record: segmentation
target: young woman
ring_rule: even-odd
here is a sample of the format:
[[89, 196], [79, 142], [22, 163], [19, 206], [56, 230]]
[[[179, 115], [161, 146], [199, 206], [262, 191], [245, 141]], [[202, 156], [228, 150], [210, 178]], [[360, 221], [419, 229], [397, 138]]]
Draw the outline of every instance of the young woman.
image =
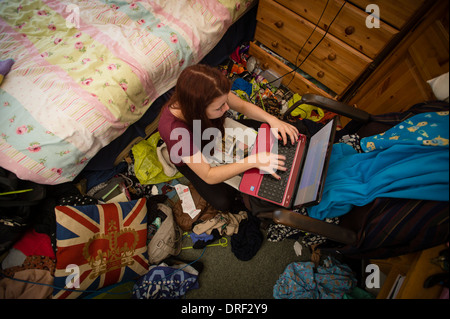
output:
[[255, 105], [241, 99], [231, 92], [231, 83], [218, 69], [203, 65], [193, 65], [183, 70], [177, 81], [174, 94], [162, 110], [158, 128], [161, 137], [167, 145], [171, 160], [182, 174], [188, 179], [203, 198], [217, 209], [223, 211], [230, 211], [238, 192], [233, 188], [223, 182], [251, 168], [257, 168], [272, 174], [275, 178], [279, 178], [275, 170], [287, 170], [284, 166], [285, 156], [269, 153], [251, 155], [239, 161], [215, 167], [211, 167], [207, 159], [208, 155], [202, 152], [204, 147], [222, 135], [218, 134], [209, 139], [205, 139], [203, 132], [208, 129], [223, 134], [225, 114], [230, 108], [256, 121], [268, 123], [273, 128], [278, 129], [279, 137], [286, 143], [294, 143], [297, 139], [299, 134], [297, 128], [271, 115]]

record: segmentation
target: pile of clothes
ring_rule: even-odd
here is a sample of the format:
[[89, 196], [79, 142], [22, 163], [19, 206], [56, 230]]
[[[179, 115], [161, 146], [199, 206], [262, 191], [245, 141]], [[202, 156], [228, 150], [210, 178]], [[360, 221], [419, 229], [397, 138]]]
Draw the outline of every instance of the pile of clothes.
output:
[[[281, 119], [288, 108], [301, 99], [300, 95], [292, 92], [287, 88], [281, 84], [282, 75], [275, 74], [269, 70], [263, 70], [256, 59], [248, 53], [249, 45], [242, 45], [235, 50], [226, 61], [218, 66], [221, 70], [232, 82], [232, 91], [241, 98], [247, 101], [259, 106], [267, 112]], [[325, 123], [335, 115], [334, 113], [325, 111], [318, 107], [306, 104], [301, 104], [286, 117], [287, 121], [294, 122], [300, 119], [306, 119], [320, 123]], [[233, 114], [234, 119], [241, 118], [243, 114]]]

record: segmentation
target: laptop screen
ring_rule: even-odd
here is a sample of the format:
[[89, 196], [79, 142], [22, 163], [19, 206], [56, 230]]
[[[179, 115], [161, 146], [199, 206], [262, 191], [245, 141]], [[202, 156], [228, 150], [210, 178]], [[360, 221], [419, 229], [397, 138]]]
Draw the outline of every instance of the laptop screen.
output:
[[322, 177], [330, 143], [333, 143], [330, 140], [333, 134], [334, 118], [320, 130], [310, 138], [307, 154], [303, 168], [296, 197], [295, 198], [294, 207], [313, 202], [317, 200], [320, 185], [322, 181]]

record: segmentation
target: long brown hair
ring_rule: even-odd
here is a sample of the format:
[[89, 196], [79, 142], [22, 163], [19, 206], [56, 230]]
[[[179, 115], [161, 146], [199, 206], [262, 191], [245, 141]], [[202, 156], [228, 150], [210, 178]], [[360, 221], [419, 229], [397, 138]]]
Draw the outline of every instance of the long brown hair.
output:
[[182, 71], [177, 81], [174, 93], [168, 103], [169, 106], [173, 107], [176, 105], [180, 109], [186, 123], [192, 130], [194, 120], [200, 120], [202, 131], [208, 128], [213, 127], [218, 128], [224, 134], [223, 124], [226, 116], [216, 119], [209, 119], [206, 114], [206, 107], [210, 104], [217, 98], [229, 93], [231, 88], [231, 83], [221, 71], [216, 68], [200, 64], [196, 64], [188, 67]]

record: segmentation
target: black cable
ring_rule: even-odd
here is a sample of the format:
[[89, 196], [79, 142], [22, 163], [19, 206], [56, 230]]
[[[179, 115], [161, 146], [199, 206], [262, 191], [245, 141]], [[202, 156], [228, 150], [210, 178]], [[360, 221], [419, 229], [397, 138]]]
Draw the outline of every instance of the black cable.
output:
[[[300, 67], [306, 60], [315, 48], [320, 44], [324, 37], [317, 43], [315, 47], [311, 50], [310, 51], [303, 60], [300, 65], [297, 66], [297, 61], [304, 47], [308, 42], [311, 37], [314, 33], [318, 26], [325, 12], [329, 2], [329, 0], [327, 0], [327, 1], [324, 8], [321, 13], [321, 14], [312, 31], [309, 36], [306, 40], [303, 45], [300, 49], [295, 59], [295, 63], [296, 67], [291, 71], [285, 74], [283, 77], [299, 69]], [[287, 87], [288, 87], [295, 77], [295, 73], [294, 75], [291, 80], [290, 80], [286, 86]], [[339, 10], [335, 17], [331, 23], [332, 23], [337, 16], [338, 13], [339, 15], [340, 10]], [[329, 28], [327, 28], [325, 35], [327, 34]]]
[[[305, 57], [302, 62], [290, 71], [279, 77], [263, 85], [267, 85], [279, 80], [290, 74], [295, 72], [300, 69], [301, 65], [305, 62], [310, 55], [317, 47], [323, 40], [328, 33], [331, 26], [347, 2], [347, 0], [344, 0], [344, 2], [330, 23], [323, 36], [309, 52]], [[318, 20], [315, 25], [315, 26], [313, 30], [299, 51], [297, 55], [295, 63], [297, 63], [297, 60], [301, 52], [306, 44], [309, 40], [312, 35], [315, 31], [318, 26], [323, 15], [328, 5], [329, 1], [330, 0], [327, 0], [327, 2]], [[295, 77], [295, 73], [294, 75], [287, 85], [284, 85], [287, 87], [292, 82]]]

